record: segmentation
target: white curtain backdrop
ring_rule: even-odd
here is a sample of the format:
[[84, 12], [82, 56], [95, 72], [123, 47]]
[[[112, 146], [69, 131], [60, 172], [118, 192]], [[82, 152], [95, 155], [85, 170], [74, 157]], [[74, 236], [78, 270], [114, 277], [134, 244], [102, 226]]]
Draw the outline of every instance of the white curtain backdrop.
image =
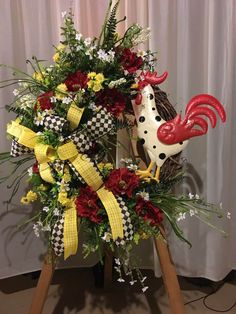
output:
[[[189, 164], [188, 179], [184, 187], [187, 192], [197, 193], [205, 196], [207, 200], [216, 203], [222, 202], [224, 208], [231, 213], [231, 219], [216, 219], [212, 222], [230, 234], [226, 239], [218, 232], [209, 228], [193, 218], [183, 221], [182, 226], [187, 237], [194, 244], [191, 250], [172, 235], [170, 237], [172, 253], [179, 273], [186, 276], [200, 276], [216, 280], [222, 279], [231, 269], [236, 268], [236, 250], [233, 242], [236, 236], [235, 226], [236, 218], [234, 205], [236, 201], [234, 190], [236, 183], [236, 169], [233, 158], [236, 152], [236, 125], [234, 121], [236, 111], [233, 101], [236, 95], [233, 85], [236, 75], [236, 42], [235, 38], [236, 24], [236, 2], [232, 0], [223, 1], [215, 0], [121, 0], [120, 17], [127, 15], [126, 26], [136, 21], [143, 26], [150, 26], [153, 32], [148, 47], [158, 52], [158, 73], [168, 70], [169, 76], [166, 83], [160, 87], [166, 91], [178, 111], [183, 110], [189, 99], [194, 95], [200, 93], [209, 93], [215, 96], [224, 104], [227, 114], [227, 125], [217, 125], [216, 130], [209, 130], [207, 136], [191, 140], [185, 155]], [[0, 2], [0, 63], [12, 65], [27, 71], [25, 60], [33, 55], [49, 60], [53, 53], [52, 44], [57, 45], [60, 39], [61, 11], [67, 11], [71, 7], [74, 13], [77, 28], [86, 36], [98, 35], [103, 19], [108, 0], [39, 0], [11, 0]], [[45, 248], [42, 241], [36, 239], [31, 232], [32, 225], [25, 231], [16, 230], [13, 226], [25, 217], [25, 212], [19, 205], [20, 196], [25, 187], [23, 185], [8, 213], [3, 203], [0, 214], [0, 278], [6, 277], [39, 269]], [[155, 254], [153, 259], [151, 242], [144, 242], [138, 251], [146, 250], [143, 265], [154, 268], [159, 275], [157, 258]], [[0, 139], [1, 151], [9, 150], [10, 145], [5, 136], [6, 123], [13, 117], [1, 110]], [[92, 265], [96, 259], [92, 258], [85, 262], [79, 254], [66, 265]], [[1, 107], [12, 99], [12, 88], [0, 92]], [[4, 68], [0, 73], [0, 80], [9, 78], [9, 73]], [[7, 188], [1, 186], [1, 200], [7, 199]], [[118, 30], [123, 32], [125, 24]], [[123, 152], [118, 152], [119, 158]]]

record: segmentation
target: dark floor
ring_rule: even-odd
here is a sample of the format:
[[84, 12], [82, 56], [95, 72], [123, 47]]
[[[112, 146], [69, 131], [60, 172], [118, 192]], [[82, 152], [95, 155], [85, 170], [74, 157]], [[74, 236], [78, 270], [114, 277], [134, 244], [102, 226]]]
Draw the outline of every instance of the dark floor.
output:
[[[142, 293], [139, 285], [131, 286], [127, 283], [120, 283], [114, 280], [110, 286], [105, 288], [99, 287], [101, 276], [94, 277], [93, 269], [89, 268], [83, 269], [78, 269], [56, 270], [52, 284], [50, 288], [44, 310], [43, 314], [66, 314], [79, 313], [84, 314], [93, 313], [97, 314], [126, 313], [142, 314], [147, 313], [156, 314], [161, 313], [165, 314], [169, 313], [168, 300], [163, 286], [162, 279], [155, 278], [152, 271], [144, 271], [144, 274], [148, 277], [146, 281], [149, 288], [145, 294]], [[209, 296], [206, 300], [206, 304], [219, 312], [228, 308], [236, 301], [236, 277], [234, 271], [224, 282], [216, 283], [207, 280], [180, 278], [180, 282], [184, 300], [185, 303], [204, 296], [219, 288], [217, 292]], [[0, 280], [0, 314], [27, 314], [29, 309], [37, 281], [37, 273], [29, 275], [22, 275], [6, 279]], [[191, 314], [195, 313], [202, 314], [215, 312], [204, 307], [202, 299], [185, 306], [187, 313]], [[236, 313], [236, 305], [235, 307], [226, 313]], [[95, 277], [97, 288], [95, 285]]]

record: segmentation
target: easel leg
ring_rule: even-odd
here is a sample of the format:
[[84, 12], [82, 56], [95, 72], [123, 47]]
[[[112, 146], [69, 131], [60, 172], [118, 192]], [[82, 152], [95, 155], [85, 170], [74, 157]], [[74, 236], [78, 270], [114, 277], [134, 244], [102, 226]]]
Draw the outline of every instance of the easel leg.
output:
[[104, 271], [104, 287], [106, 288], [110, 286], [112, 282], [113, 263], [113, 256], [112, 251], [108, 250], [106, 250], [105, 253]]
[[56, 258], [54, 254], [49, 250], [46, 255], [44, 261], [40, 276], [38, 282], [36, 289], [31, 306], [29, 313], [30, 314], [41, 314], [46, 300], [50, 284], [51, 284], [52, 279], [55, 268], [55, 264]]
[[167, 243], [164, 241], [162, 237], [158, 237], [160, 238], [155, 238], [155, 245], [156, 249], [159, 259], [162, 272], [162, 275], [165, 287], [168, 295], [170, 306], [171, 314], [184, 314], [186, 313], [185, 309], [178, 280], [174, 264], [173, 263]]

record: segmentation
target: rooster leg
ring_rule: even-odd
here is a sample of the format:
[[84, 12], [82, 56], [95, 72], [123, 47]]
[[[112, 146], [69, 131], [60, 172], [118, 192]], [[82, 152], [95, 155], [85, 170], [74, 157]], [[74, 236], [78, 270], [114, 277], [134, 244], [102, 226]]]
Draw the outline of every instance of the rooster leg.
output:
[[154, 165], [154, 162], [150, 162], [150, 163], [147, 169], [145, 170], [140, 170], [136, 171], [136, 174], [141, 178], [152, 178], [152, 179], [154, 178], [152, 174], [151, 175], [151, 171]]
[[160, 171], [161, 168], [158, 166], [157, 167], [154, 179], [159, 183]]

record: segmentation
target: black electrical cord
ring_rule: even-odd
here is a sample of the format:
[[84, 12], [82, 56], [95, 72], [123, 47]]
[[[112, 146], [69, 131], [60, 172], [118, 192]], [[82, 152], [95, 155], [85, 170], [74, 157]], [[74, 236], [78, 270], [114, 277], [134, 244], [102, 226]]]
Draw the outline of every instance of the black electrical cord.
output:
[[219, 291], [221, 288], [225, 283], [226, 282], [222, 282], [216, 289], [213, 289], [213, 291], [204, 296], [197, 298], [185, 303], [184, 305], [187, 305], [196, 302], [200, 300], [203, 300], [203, 305], [208, 309], [212, 311], [220, 313], [224, 313], [228, 312], [233, 309], [236, 305], [236, 300], [233, 304], [233, 305], [228, 308], [224, 310], [218, 310], [213, 308], [206, 304], [207, 298]]

